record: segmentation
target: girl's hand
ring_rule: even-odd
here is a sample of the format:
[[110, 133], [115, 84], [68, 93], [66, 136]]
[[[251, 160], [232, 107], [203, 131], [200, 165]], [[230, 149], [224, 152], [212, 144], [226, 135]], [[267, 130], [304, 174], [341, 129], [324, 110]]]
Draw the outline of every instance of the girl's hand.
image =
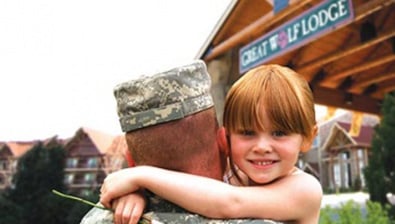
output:
[[102, 186], [100, 192], [101, 192], [100, 197], [100, 201], [106, 208], [111, 208], [111, 201], [117, 198], [139, 190], [139, 188], [133, 181], [134, 177], [134, 173], [135, 173], [133, 169], [137, 168], [126, 168], [110, 174], [105, 178]]
[[143, 213], [146, 203], [144, 196], [139, 192], [134, 192], [118, 198], [113, 201], [112, 205], [114, 212], [114, 224], [137, 224], [139, 220]]

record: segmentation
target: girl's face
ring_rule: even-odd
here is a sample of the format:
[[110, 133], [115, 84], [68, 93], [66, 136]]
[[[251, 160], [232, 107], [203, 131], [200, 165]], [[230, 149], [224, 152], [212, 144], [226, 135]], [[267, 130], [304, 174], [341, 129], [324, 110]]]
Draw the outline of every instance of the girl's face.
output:
[[233, 161], [239, 169], [245, 173], [249, 178], [250, 184], [265, 184], [271, 182], [276, 179], [284, 176], [292, 172], [297, 161], [299, 152], [302, 147], [303, 141], [302, 135], [293, 133], [287, 133], [281, 130], [272, 130], [270, 121], [265, 113], [263, 113], [263, 124], [265, 128], [265, 131], [245, 130], [241, 130], [235, 133], [231, 133], [230, 137], [231, 145], [231, 154]]

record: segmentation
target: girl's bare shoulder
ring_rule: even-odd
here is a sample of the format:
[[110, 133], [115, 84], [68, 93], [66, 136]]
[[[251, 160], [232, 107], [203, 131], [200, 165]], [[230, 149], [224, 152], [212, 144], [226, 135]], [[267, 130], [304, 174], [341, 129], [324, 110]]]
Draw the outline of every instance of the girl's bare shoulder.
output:
[[322, 187], [317, 177], [314, 176], [310, 174], [299, 169], [296, 169], [289, 177], [290, 179], [294, 179], [292, 181], [293, 184], [297, 184], [296, 185], [295, 187], [299, 186], [300, 187], [303, 189], [307, 189], [309, 191], [313, 190], [317, 192], [318, 194], [322, 194]]

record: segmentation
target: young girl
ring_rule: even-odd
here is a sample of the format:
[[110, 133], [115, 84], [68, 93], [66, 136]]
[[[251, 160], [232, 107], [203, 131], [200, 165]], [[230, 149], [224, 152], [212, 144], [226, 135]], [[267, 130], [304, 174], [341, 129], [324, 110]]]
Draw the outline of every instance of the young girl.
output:
[[146, 166], [142, 166], [121, 170], [110, 175], [106, 178], [102, 187], [101, 202], [109, 208], [111, 200], [141, 189], [147, 189], [164, 198], [192, 212], [213, 218], [260, 218], [301, 223], [318, 223], [322, 191], [321, 187], [316, 178], [298, 169], [295, 165], [298, 159], [299, 152], [305, 152], [309, 149], [317, 131], [315, 122], [314, 103], [312, 93], [306, 81], [300, 75], [289, 69], [278, 65], [264, 65], [249, 71], [243, 76], [231, 87], [226, 98], [223, 123], [224, 127], [218, 132], [218, 141], [220, 145], [228, 150], [230, 169], [227, 178], [232, 185], [208, 178]]

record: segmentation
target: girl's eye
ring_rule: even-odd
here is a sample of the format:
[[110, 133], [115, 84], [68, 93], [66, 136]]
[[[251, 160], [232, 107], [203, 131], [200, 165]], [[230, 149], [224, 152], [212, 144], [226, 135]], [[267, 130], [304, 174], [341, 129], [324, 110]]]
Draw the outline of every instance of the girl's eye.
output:
[[242, 130], [241, 129], [240, 134], [247, 136], [251, 136], [255, 134], [255, 132], [251, 130]]
[[278, 137], [286, 136], [287, 135], [286, 132], [282, 131], [273, 131], [272, 134], [273, 136]]

